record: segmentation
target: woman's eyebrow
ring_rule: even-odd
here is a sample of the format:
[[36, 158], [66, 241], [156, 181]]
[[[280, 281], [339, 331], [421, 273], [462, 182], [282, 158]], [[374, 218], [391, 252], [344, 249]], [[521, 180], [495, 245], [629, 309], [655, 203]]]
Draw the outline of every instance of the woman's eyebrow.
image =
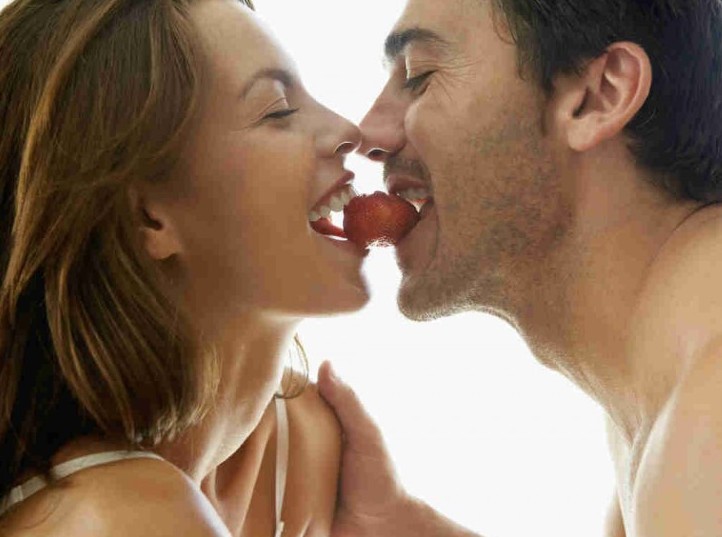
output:
[[287, 88], [293, 87], [294, 83], [294, 76], [289, 71], [278, 68], [262, 68], [255, 73], [244, 86], [240, 94], [240, 98], [244, 99], [256, 83], [257, 83], [261, 80], [268, 79], [279, 81]]

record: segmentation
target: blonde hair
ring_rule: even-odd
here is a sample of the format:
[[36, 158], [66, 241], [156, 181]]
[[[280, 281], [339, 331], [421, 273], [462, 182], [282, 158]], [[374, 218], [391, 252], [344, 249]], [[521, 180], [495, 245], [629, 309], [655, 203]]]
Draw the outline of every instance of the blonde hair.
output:
[[50, 460], [60, 447], [77, 436], [92, 434], [124, 440], [130, 449], [147, 447], [169, 438], [201, 419], [218, 381], [217, 362], [202, 359], [186, 319], [166, 291], [158, 268], [144, 255], [137, 236], [138, 221], [129, 201], [128, 187], [136, 181], [165, 181], [197, 110], [202, 69], [194, 29], [187, 10], [193, 0], [16, 0], [0, 13], [0, 245], [0, 498], [5, 496], [21, 472], [34, 469], [51, 481]]

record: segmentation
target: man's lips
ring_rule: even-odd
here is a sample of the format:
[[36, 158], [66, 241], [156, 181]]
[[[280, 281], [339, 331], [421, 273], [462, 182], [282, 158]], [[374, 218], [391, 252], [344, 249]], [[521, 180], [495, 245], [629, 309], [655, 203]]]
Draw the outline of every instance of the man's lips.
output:
[[427, 198], [432, 196], [431, 186], [427, 182], [409, 175], [394, 173], [390, 173], [383, 179], [389, 193], [399, 195], [403, 192], [407, 192], [415, 190], [421, 190], [428, 194]]
[[434, 199], [429, 186], [426, 182], [406, 175], [391, 174], [384, 178], [390, 194], [399, 196], [412, 204], [420, 212], [425, 204]]

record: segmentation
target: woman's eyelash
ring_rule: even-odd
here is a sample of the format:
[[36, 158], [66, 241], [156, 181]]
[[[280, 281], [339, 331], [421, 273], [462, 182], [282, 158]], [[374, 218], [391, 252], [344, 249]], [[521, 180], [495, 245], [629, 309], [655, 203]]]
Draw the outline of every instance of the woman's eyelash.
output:
[[435, 71], [429, 71], [417, 76], [406, 79], [403, 85], [404, 89], [408, 89], [414, 91], [419, 89], [423, 84]]
[[281, 119], [289, 116], [295, 113], [300, 109], [294, 107], [293, 109], [289, 108], [290, 109], [285, 109], [274, 112], [266, 115], [263, 119]]

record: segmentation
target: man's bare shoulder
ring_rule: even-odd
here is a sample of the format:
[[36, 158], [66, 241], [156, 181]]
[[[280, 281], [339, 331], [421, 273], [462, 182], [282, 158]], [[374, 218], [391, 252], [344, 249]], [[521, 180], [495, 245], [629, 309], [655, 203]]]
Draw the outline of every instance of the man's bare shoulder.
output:
[[185, 474], [168, 462], [151, 459], [136, 459], [121, 461], [85, 470], [65, 479], [65, 487], [46, 490], [47, 500], [43, 508], [46, 514], [36, 523], [30, 520], [16, 520], [11, 528], [25, 529], [17, 535], [49, 537], [64, 535], [104, 537], [118, 537], [130, 535], [142, 535], [150, 537], [173, 537], [180, 535], [199, 537], [230, 537], [230, 534], [207, 499]]
[[655, 276], [654, 289], [662, 295], [668, 297], [669, 304], [676, 304], [677, 309], [682, 308], [685, 313], [695, 313], [694, 309], [689, 311], [686, 306], [697, 306], [696, 301], [701, 300], [706, 304], [722, 305], [722, 297], [719, 293], [711, 292], [721, 287], [716, 268], [722, 260], [722, 204], [716, 204], [699, 210], [686, 221], [667, 241], [655, 260], [655, 268], [653, 272]]
[[636, 302], [627, 327], [629, 355], [660, 371], [667, 369], [666, 376], [675, 378], [699, 356], [700, 351], [712, 339], [722, 335], [722, 282], [716, 268], [722, 265], [722, 206], [712, 206], [698, 212], [686, 222], [666, 243], [646, 272], [646, 277], [636, 295], [631, 299]]
[[719, 499], [722, 495], [722, 387], [722, 340], [718, 340], [702, 349], [692, 361], [660, 416], [651, 434], [641, 462], [634, 493], [635, 531], [631, 533], [637, 537], [660, 537], [684, 535], [722, 535], [722, 519], [719, 515]]

